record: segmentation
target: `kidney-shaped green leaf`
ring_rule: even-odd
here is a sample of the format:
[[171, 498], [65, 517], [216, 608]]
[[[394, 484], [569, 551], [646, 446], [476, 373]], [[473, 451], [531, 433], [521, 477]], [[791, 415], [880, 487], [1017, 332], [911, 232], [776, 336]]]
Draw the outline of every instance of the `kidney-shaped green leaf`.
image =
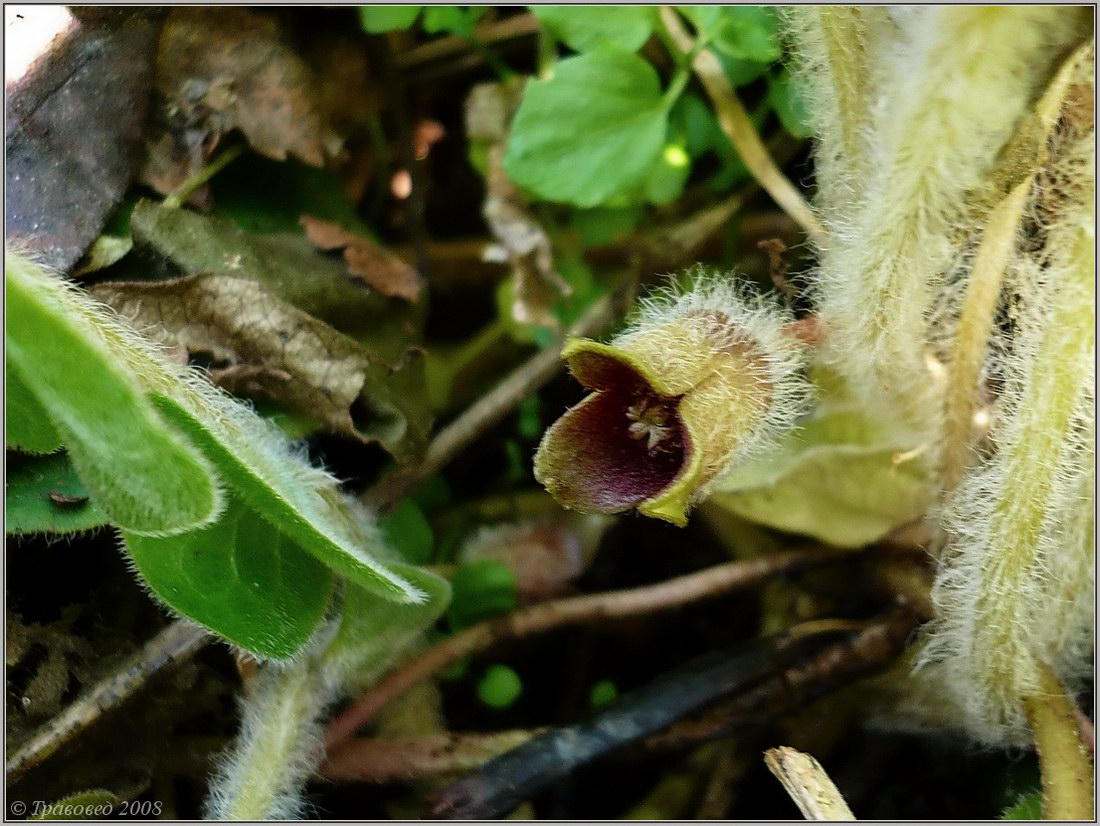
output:
[[322, 618], [332, 592], [333, 578], [332, 571], [235, 498], [224, 515], [211, 526], [179, 536], [156, 538], [123, 533], [129, 555], [152, 591], [172, 609], [230, 641], [259, 655], [284, 660], [300, 650]]
[[559, 62], [551, 78], [529, 82], [514, 120], [505, 153], [505, 167], [514, 182], [543, 199], [593, 208], [645, 184], [660, 157], [667, 129], [668, 103], [662, 96], [659, 78], [650, 63], [622, 47], [606, 43], [589, 52]]

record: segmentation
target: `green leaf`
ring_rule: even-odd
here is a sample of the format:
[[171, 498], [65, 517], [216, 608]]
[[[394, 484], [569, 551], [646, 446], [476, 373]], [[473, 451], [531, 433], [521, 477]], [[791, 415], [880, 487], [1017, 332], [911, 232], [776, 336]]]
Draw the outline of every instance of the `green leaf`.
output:
[[531, 11], [546, 28], [575, 51], [584, 52], [592, 50], [605, 43], [612, 43], [630, 51], [637, 51], [652, 35], [656, 21], [656, 9], [652, 7], [636, 6], [583, 6], [532, 6]]
[[658, 162], [654, 167], [645, 189], [646, 200], [655, 205], [663, 205], [671, 202], [681, 195], [692, 169], [691, 160], [682, 142], [670, 142], [665, 145]]
[[389, 514], [379, 519], [379, 527], [389, 546], [397, 550], [406, 561], [415, 564], [427, 564], [432, 561], [435, 541], [432, 528], [420, 507], [412, 498], [408, 497], [399, 502]]
[[766, 74], [769, 68], [773, 65], [772, 61], [759, 61], [734, 58], [723, 52], [717, 50], [715, 53], [727, 78], [733, 86], [738, 87], [746, 86]]
[[768, 63], [779, 60], [782, 54], [778, 39], [777, 20], [773, 9], [763, 6], [738, 6], [731, 5], [721, 7], [721, 15], [714, 31], [713, 45], [716, 50], [736, 59]]
[[594, 247], [612, 243], [633, 231], [644, 213], [639, 205], [632, 204], [624, 207], [605, 206], [582, 210], [574, 210], [571, 219], [572, 228], [577, 232], [583, 246]]
[[424, 595], [363, 550], [382, 550], [381, 538], [370, 528], [365, 514], [357, 515], [353, 503], [336, 488], [334, 480], [306, 463], [291, 461], [282, 444], [281, 435], [245, 408], [239, 410], [203, 408], [212, 400], [191, 397], [187, 406], [158, 392], [151, 398], [163, 416], [189, 435], [207, 457], [219, 467], [229, 485], [253, 508], [299, 545], [341, 575], [386, 599], [419, 602]]
[[47, 413], [19, 375], [10, 358], [6, 358], [6, 382], [5, 429], [6, 444], [7, 448], [16, 448], [27, 453], [40, 454], [54, 453], [62, 447], [61, 436], [51, 422]]
[[780, 75], [769, 80], [768, 98], [785, 129], [793, 136], [799, 138], [811, 137], [812, 131], [809, 126], [807, 107], [799, 87], [793, 80], [789, 71], [784, 69]]
[[[61, 534], [79, 532], [107, 524], [107, 517], [99, 507], [89, 499], [89, 494], [65, 453], [39, 457], [9, 457], [6, 496], [6, 533], [11, 534], [54, 533]], [[9, 372], [9, 392], [11, 376]]]
[[495, 709], [504, 709], [513, 705], [523, 692], [523, 683], [518, 674], [511, 668], [502, 664], [494, 664], [489, 667], [477, 685], [477, 696], [485, 705]]
[[391, 563], [393, 570], [418, 588], [426, 597], [424, 602], [412, 606], [380, 601], [375, 595], [349, 584], [344, 597], [344, 606], [338, 632], [324, 654], [326, 664], [339, 680], [362, 684], [374, 681], [414, 642], [437, 621], [446, 609], [450, 599], [451, 589], [447, 581], [435, 575], [412, 566]]
[[172, 609], [233, 643], [260, 655], [277, 659], [287, 659], [303, 647], [323, 616], [333, 590], [332, 572], [250, 508], [235, 498], [221, 519], [209, 527], [180, 536], [161, 538], [145, 537], [123, 532], [128, 554], [154, 593]]
[[614, 701], [618, 695], [618, 690], [616, 684], [611, 680], [606, 679], [598, 682], [592, 686], [589, 697], [590, 706], [594, 708], [600, 707], [608, 704]]
[[472, 37], [477, 20], [487, 11], [487, 7], [426, 6], [422, 22], [425, 32], [432, 34], [446, 32], [463, 37]]
[[176, 432], [165, 424], [144, 396], [137, 378], [118, 361], [110, 346], [121, 338], [117, 324], [74, 288], [29, 261], [9, 252], [6, 264], [7, 321], [5, 338], [9, 360], [51, 419], [68, 448], [72, 462], [97, 503], [113, 523], [134, 533], [169, 535], [211, 523], [221, 508], [221, 497], [211, 466]]
[[660, 157], [667, 129], [669, 103], [662, 97], [659, 78], [650, 63], [620, 47], [602, 43], [596, 50], [558, 62], [550, 79], [529, 81], [513, 124], [505, 152], [505, 167], [515, 183], [544, 199], [590, 208], [643, 186]]
[[483, 560], [464, 564], [457, 571], [452, 580], [453, 596], [448, 616], [451, 626], [456, 630], [470, 626], [484, 619], [514, 610], [517, 604], [515, 575], [511, 568], [497, 560]]
[[421, 6], [359, 6], [360, 23], [363, 31], [372, 34], [384, 33], [390, 31], [408, 28], [414, 23], [422, 8]]
[[1038, 821], [1043, 819], [1043, 803], [1041, 790], [1037, 790], [1023, 797], [1001, 815], [1001, 820], [1021, 820]]

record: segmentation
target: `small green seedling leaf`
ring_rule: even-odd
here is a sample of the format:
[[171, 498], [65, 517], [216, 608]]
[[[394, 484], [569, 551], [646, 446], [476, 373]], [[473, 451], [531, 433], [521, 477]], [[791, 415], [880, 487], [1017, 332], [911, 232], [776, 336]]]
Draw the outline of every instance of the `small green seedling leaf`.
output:
[[590, 692], [589, 698], [590, 706], [594, 708], [598, 708], [606, 705], [614, 701], [618, 696], [618, 689], [613, 681], [604, 679], [594, 684]]
[[515, 182], [541, 198], [591, 208], [644, 186], [660, 157], [667, 130], [669, 103], [663, 98], [657, 73], [647, 61], [620, 46], [605, 43], [592, 51], [558, 62], [550, 79], [529, 81], [514, 121], [505, 152], [505, 168]]
[[452, 592], [447, 580], [410, 565], [391, 563], [391, 568], [427, 596], [423, 602], [413, 605], [381, 601], [373, 594], [350, 584], [346, 590], [340, 627], [324, 655], [326, 665], [339, 680], [357, 684], [366, 684], [378, 678], [411, 643], [432, 627], [447, 608]]
[[378, 34], [408, 28], [415, 22], [423, 7], [419, 6], [359, 6], [360, 23], [363, 31], [372, 34]]
[[283, 660], [295, 654], [308, 640], [324, 614], [332, 592], [333, 578], [331, 571], [240, 501], [233, 500], [223, 517], [209, 527], [180, 536], [157, 538], [123, 533], [129, 555], [151, 589], [168, 607], [237, 645], [265, 657]]
[[6, 387], [5, 428], [6, 446], [34, 454], [46, 454], [55, 452], [62, 447], [61, 437], [51, 422], [48, 415], [11, 363], [10, 358], [6, 360]]
[[494, 664], [488, 668], [477, 685], [477, 695], [483, 704], [495, 709], [506, 709], [515, 703], [523, 692], [523, 683], [518, 674], [511, 668], [502, 664]]
[[6, 495], [6, 533], [19, 535], [37, 533], [67, 534], [92, 529], [108, 523], [106, 515], [89, 497], [88, 492], [65, 453], [46, 456], [9, 459]]
[[211, 523], [221, 508], [221, 496], [211, 467], [201, 455], [161, 419], [144, 396], [137, 378], [121, 367], [112, 353], [111, 343], [124, 336], [119, 325], [60, 278], [10, 251], [6, 263], [7, 322], [5, 338], [8, 358], [61, 435], [74, 465], [94, 498], [113, 523], [132, 532], [153, 535], [171, 535]]
[[532, 6], [531, 11], [545, 27], [576, 52], [587, 52], [609, 42], [630, 51], [637, 51], [652, 35], [656, 19], [656, 8], [640, 6]]
[[451, 626], [456, 630], [470, 626], [484, 619], [506, 613], [515, 609], [517, 603], [515, 574], [507, 565], [495, 560], [482, 560], [461, 565], [451, 581], [453, 595], [448, 617]]
[[388, 545], [400, 553], [403, 559], [413, 564], [420, 565], [427, 564], [432, 561], [435, 542], [432, 528], [419, 505], [412, 498], [405, 498], [400, 501], [389, 514], [379, 519], [379, 527]]

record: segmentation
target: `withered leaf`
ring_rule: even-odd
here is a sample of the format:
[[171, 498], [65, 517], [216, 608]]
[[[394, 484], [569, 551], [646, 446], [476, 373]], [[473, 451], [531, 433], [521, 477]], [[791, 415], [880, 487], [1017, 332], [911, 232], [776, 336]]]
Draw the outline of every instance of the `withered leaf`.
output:
[[409, 345], [419, 340], [424, 307], [387, 297], [367, 286], [363, 281], [349, 276], [343, 263], [322, 254], [301, 234], [260, 234], [245, 232], [229, 220], [203, 216], [187, 210], [163, 207], [144, 200], [135, 207], [130, 223], [136, 248], [155, 251], [183, 274], [220, 273], [258, 280], [284, 300], [360, 342], [389, 362], [397, 363]]
[[153, 85], [154, 50], [163, 15], [153, 10], [115, 10], [110, 14], [90, 15], [73, 23], [32, 66], [22, 78], [6, 88], [6, 202], [5, 227], [8, 238], [39, 254], [49, 265], [67, 271], [101, 232], [111, 211], [120, 202], [137, 169]]
[[210, 364], [211, 379], [236, 393], [273, 400], [336, 431], [369, 442], [378, 442], [400, 462], [416, 457], [425, 443], [431, 423], [425, 393], [423, 363], [418, 350], [413, 349], [395, 366], [365, 349], [359, 343], [285, 301], [254, 280], [226, 275], [207, 274], [160, 282], [107, 282], [91, 287], [92, 295], [112, 306], [146, 335], [176, 351], [181, 359], [198, 357]]
[[549, 236], [530, 212], [524, 196], [508, 177], [503, 164], [504, 148], [510, 121], [519, 103], [522, 87], [498, 83], [486, 83], [474, 87], [466, 101], [466, 127], [469, 138], [485, 143], [487, 148], [486, 193], [482, 213], [497, 243], [487, 253], [495, 260], [507, 261], [512, 267], [515, 287], [512, 314], [516, 322], [558, 329], [560, 324], [550, 310], [559, 297], [570, 295], [571, 288], [554, 267], [553, 252]]
[[300, 221], [310, 242], [320, 249], [326, 251], [343, 250], [343, 258], [350, 274], [363, 279], [369, 286], [385, 295], [404, 298], [412, 302], [418, 301], [423, 285], [423, 278], [415, 268], [367, 238], [349, 233], [337, 224], [302, 214]]
[[167, 194], [201, 168], [224, 134], [237, 127], [256, 151], [275, 160], [285, 160], [290, 154], [313, 166], [321, 166], [338, 143], [328, 129], [314, 94], [319, 86], [307, 65], [287, 42], [273, 14], [237, 7], [177, 7], [172, 10], [165, 25], [157, 58], [158, 129], [149, 136], [142, 181]]

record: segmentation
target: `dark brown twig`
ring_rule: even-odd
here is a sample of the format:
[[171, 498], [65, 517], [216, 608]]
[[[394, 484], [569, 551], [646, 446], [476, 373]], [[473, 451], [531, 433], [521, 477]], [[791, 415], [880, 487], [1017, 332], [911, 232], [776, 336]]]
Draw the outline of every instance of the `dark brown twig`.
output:
[[445, 789], [432, 807], [429, 817], [454, 819], [490, 819], [504, 816], [533, 794], [606, 753], [627, 746], [719, 698], [748, 689], [820, 646], [823, 638], [837, 635], [833, 626], [812, 623], [775, 636], [709, 652], [694, 659], [624, 697], [580, 723], [547, 732], [489, 762], [482, 769]]

